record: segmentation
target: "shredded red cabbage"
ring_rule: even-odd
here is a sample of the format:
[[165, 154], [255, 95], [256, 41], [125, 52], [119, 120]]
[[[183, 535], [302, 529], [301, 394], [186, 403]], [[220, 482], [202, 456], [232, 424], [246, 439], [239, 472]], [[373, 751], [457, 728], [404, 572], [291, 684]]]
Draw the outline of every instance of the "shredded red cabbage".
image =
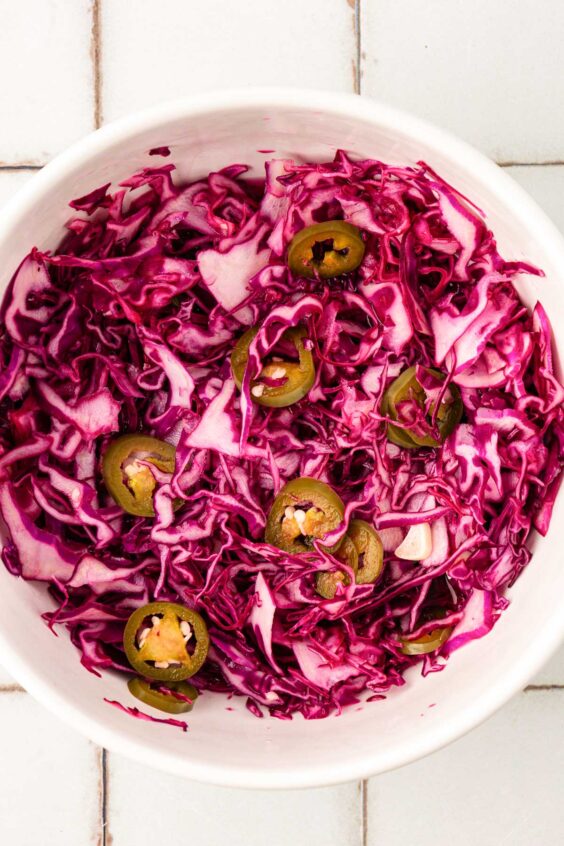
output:
[[[452, 651], [489, 631], [508, 602], [504, 595], [531, 558], [526, 542], [534, 528], [545, 535], [561, 477], [564, 450], [563, 389], [553, 370], [549, 321], [540, 303], [531, 314], [521, 303], [511, 280], [520, 272], [543, 274], [527, 265], [502, 259], [480, 211], [426, 166], [397, 167], [371, 160], [354, 162], [341, 151], [330, 164], [301, 164], [279, 159], [267, 163], [264, 184], [246, 178], [247, 167], [235, 164], [189, 185], [174, 184], [172, 163], [138, 172], [112, 192], [107, 184], [70, 204], [77, 212], [55, 254], [31, 250], [13, 277], [1, 308], [0, 508], [8, 530], [2, 557], [11, 574], [46, 582], [58, 608], [45, 615], [50, 625], [65, 624], [88, 670], [130, 671], [121, 646], [124, 623], [135, 608], [154, 599], [179, 601], [200, 611], [210, 625], [210, 658], [194, 680], [198, 688], [242, 695], [256, 715], [323, 717], [367, 695], [374, 700], [404, 681], [405, 670], [420, 658], [402, 654], [400, 637], [426, 635], [433, 627], [429, 609], [454, 630], [440, 653], [423, 657], [423, 673], [437, 671]], [[331, 484], [346, 504], [345, 522], [334, 535], [341, 536], [351, 515], [370, 521], [381, 533], [385, 551], [385, 570], [378, 584], [340, 586], [334, 599], [325, 600], [314, 591], [317, 569], [335, 565], [323, 550], [292, 556], [263, 542], [265, 522], [275, 494], [289, 478], [310, 475]], [[388, 441], [380, 403], [385, 387], [410, 365], [442, 369], [461, 391], [465, 415], [441, 448], [403, 449]], [[248, 357], [251, 370], [277, 344], [285, 328], [305, 324], [318, 375], [309, 396], [289, 408], [269, 409], [252, 403], [248, 378], [238, 393], [230, 371], [230, 351], [247, 326], [261, 325]], [[128, 516], [111, 500], [101, 480], [100, 457], [114, 433], [139, 430], [176, 445], [176, 472], [160, 477], [153, 520]], [[293, 277], [284, 261], [289, 241], [304, 225], [341, 218], [363, 230], [365, 259], [355, 272], [330, 281]], [[410, 526], [430, 522], [433, 553], [420, 563], [393, 555]]]
[[188, 724], [184, 721], [171, 718], [157, 718], [146, 713], [135, 707], [124, 706], [123, 704], [115, 700], [112, 700], [105, 698], [104, 701], [122, 711], [138, 719], [178, 727], [185, 733], [188, 729]]

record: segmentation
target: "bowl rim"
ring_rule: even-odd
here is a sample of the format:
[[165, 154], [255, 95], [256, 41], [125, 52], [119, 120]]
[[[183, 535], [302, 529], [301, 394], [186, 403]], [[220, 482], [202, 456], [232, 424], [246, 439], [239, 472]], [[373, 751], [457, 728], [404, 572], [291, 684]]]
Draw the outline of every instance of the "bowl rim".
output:
[[[300, 763], [293, 768], [263, 770], [241, 764], [209, 764], [165, 751], [156, 750], [152, 744], [129, 736], [68, 701], [53, 681], [42, 678], [20, 653], [18, 647], [0, 627], [0, 649], [6, 669], [45, 707], [98, 745], [157, 769], [194, 780], [220, 786], [261, 789], [327, 786], [365, 778], [411, 763], [453, 742], [484, 721], [521, 690], [564, 640], [564, 615], [553, 614], [540, 629], [520, 662], [501, 670], [496, 684], [456, 714], [413, 740], [402, 742], [385, 754], [371, 751], [350, 760], [321, 765]], [[543, 253], [554, 263], [564, 267], [564, 239], [555, 225], [529, 195], [493, 161], [466, 142], [426, 121], [383, 103], [354, 94], [297, 88], [256, 87], [241, 89], [223, 89], [165, 102], [113, 121], [77, 141], [47, 164], [7, 202], [0, 213], [0, 239], [4, 238], [13, 218], [18, 218], [38, 197], [46, 194], [68, 171], [85, 160], [152, 126], [184, 116], [194, 119], [215, 112], [235, 112], [243, 108], [294, 108], [312, 112], [321, 111], [379, 126], [383, 124], [410, 137], [421, 137], [427, 146], [457, 160], [478, 181], [512, 205], [514, 217], [526, 223]]]

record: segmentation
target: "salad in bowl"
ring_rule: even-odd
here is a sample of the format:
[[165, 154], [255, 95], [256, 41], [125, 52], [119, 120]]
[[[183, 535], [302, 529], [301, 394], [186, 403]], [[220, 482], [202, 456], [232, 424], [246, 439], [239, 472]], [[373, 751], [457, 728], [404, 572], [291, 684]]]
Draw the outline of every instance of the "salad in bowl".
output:
[[561, 477], [564, 437], [563, 390], [552, 365], [550, 324], [541, 303], [527, 309], [513, 284], [518, 273], [542, 275], [542, 268], [502, 255], [479, 207], [423, 162], [409, 167], [353, 157], [342, 150], [326, 163], [268, 159], [263, 179], [250, 178], [245, 164], [233, 163], [191, 182], [177, 180], [168, 147], [154, 148], [155, 164], [70, 202], [73, 212], [57, 250], [30, 249], [12, 278], [1, 307], [0, 510], [7, 530], [2, 559], [13, 577], [46, 583], [56, 607], [43, 614], [48, 627], [66, 627], [84, 668], [96, 674], [106, 669], [123, 677], [123, 699], [107, 701], [137, 716], [187, 727], [183, 715], [211, 690], [242, 698], [256, 717], [318, 719], [387, 695], [416, 663], [424, 675], [441, 671], [454, 651], [489, 633], [509, 603], [506, 592], [529, 563], [531, 533], [546, 534]]

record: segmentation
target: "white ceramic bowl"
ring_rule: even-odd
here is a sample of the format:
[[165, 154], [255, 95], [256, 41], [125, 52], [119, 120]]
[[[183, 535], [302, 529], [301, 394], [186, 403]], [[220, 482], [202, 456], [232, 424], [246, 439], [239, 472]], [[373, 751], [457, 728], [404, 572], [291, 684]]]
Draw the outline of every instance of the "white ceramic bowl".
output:
[[[324, 785], [368, 776], [408, 763], [452, 741], [489, 716], [525, 684], [564, 637], [564, 563], [559, 529], [564, 525], [564, 496], [558, 497], [549, 537], [534, 539], [534, 558], [511, 592], [511, 605], [489, 636], [455, 653], [444, 671], [422, 679], [417, 670], [409, 675], [407, 685], [387, 698], [321, 721], [257, 719], [244, 709], [244, 701], [206, 694], [189, 717], [190, 731], [184, 735], [174, 728], [136, 720], [103, 702], [105, 697], [134, 705], [122, 678], [109, 675], [99, 679], [82, 668], [77, 652], [63, 632], [55, 639], [39, 616], [51, 603], [43, 588], [14, 578], [0, 565], [0, 661], [45, 706], [99, 744], [159, 768], [205, 782], [258, 788]], [[250, 90], [214, 94], [166, 104], [107, 126], [79, 142], [42, 170], [0, 214], [0, 291], [4, 290], [19, 260], [33, 246], [55, 248], [69, 216], [67, 202], [110, 180], [119, 181], [140, 167], [164, 161], [147, 156], [152, 147], [168, 144], [182, 178], [194, 178], [233, 162], [248, 162], [260, 175], [266, 154], [313, 160], [331, 159], [339, 146], [355, 154], [403, 164], [424, 160], [484, 209], [503, 254], [514, 259], [525, 258], [543, 268], [547, 277], [523, 279], [519, 290], [529, 305], [540, 297], [552, 321], [557, 346], [564, 350], [564, 240], [539, 208], [506, 173], [468, 145], [423, 122], [379, 104], [353, 96], [291, 90]]]

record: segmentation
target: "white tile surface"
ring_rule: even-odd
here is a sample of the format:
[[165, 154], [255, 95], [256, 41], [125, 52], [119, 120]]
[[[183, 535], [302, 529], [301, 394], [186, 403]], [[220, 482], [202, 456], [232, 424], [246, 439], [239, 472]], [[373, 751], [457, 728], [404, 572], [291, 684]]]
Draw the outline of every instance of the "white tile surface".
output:
[[483, 726], [441, 752], [406, 768], [371, 780], [368, 791], [368, 846], [493, 846], [561, 846], [563, 841], [564, 805], [562, 798], [564, 789], [564, 692], [524, 693]]
[[95, 747], [58, 721], [26, 694], [0, 692], [0, 743], [2, 767], [0, 781], [0, 843], [4, 846], [91, 846], [100, 842], [99, 753]]
[[531, 195], [552, 219], [564, 234], [564, 165], [555, 166], [516, 166], [506, 168], [507, 172]]
[[204, 846], [335, 846], [361, 846], [360, 798], [359, 785], [351, 784], [333, 788], [290, 792], [254, 792], [208, 787], [158, 773], [115, 755], [108, 755], [108, 794], [107, 827], [113, 846], [129, 846], [134, 843], [142, 844], [173, 843], [178, 841], [180, 832], [188, 833], [188, 841]]
[[536, 685], [557, 685], [564, 686], [564, 647], [561, 647], [558, 651], [535, 676], [530, 683]]
[[41, 164], [93, 128], [93, 97], [91, 47], [91, 0], [21, 0], [15, 3], [2, 2], [2, 25], [0, 29], [0, 113], [1, 117], [0, 162], [11, 164], [23, 162]]
[[[564, 52], [564, 4], [549, 0], [544, 4], [526, 0], [362, 0], [363, 92], [407, 108], [454, 130], [502, 162], [564, 160]], [[105, 121], [158, 101], [216, 87], [261, 84], [302, 85], [340, 91], [353, 91], [356, 48], [352, 0], [101, 0], [102, 111]], [[564, 770], [564, 689], [523, 694], [485, 725], [448, 749], [408, 768], [370, 781], [367, 801], [367, 846], [537, 846], [562, 846]], [[107, 791], [108, 846], [140, 846], [184, 839], [202, 846], [362, 846], [359, 785], [301, 792], [255, 793], [204, 787], [168, 777], [110, 754]], [[94, 126], [94, 82], [91, 35], [93, 0], [0, 0], [3, 16], [0, 31], [0, 207], [34, 172], [2, 169], [2, 163], [43, 162]], [[0, 846], [101, 846], [99, 750], [66, 728], [25, 693], [0, 693]], [[564, 166], [508, 168], [510, 173], [530, 192], [564, 231]], [[532, 681], [539, 685], [564, 684], [564, 648]], [[14, 682], [0, 666], [0, 688]]]
[[102, 40], [103, 117], [106, 121], [139, 108], [165, 100], [215, 88], [255, 85], [297, 85], [345, 91], [353, 91], [353, 62], [356, 52], [353, 10], [347, 0], [250, 0], [236, 3], [223, 0], [169, 0], [161, 4], [148, 0], [111, 0], [102, 4]]
[[534, 0], [404, 0], [363, 0], [362, 5], [362, 48], [363, 54], [361, 90], [365, 93], [411, 111], [454, 131], [499, 161], [531, 161], [564, 160], [564, 111], [561, 107], [563, 80], [562, 47], [564, 32], [564, 4], [560, 2], [539, 3]]
[[18, 169], [0, 169], [0, 207], [21, 187], [33, 177], [35, 170]]

